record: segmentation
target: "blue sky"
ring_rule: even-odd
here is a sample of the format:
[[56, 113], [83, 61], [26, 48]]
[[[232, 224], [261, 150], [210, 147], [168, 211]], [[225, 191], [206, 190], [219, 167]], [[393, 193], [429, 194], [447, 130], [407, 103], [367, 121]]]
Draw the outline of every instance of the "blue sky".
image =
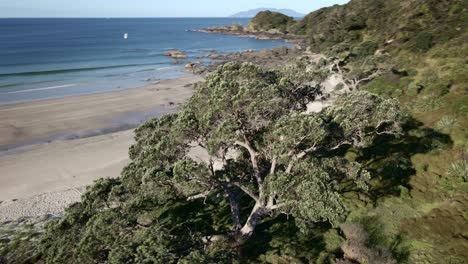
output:
[[308, 13], [319, 8], [336, 4], [343, 4], [349, 2], [349, 0], [0, 0], [0, 17], [225, 17], [237, 12], [261, 7], [282, 8], [290, 8], [302, 13]]

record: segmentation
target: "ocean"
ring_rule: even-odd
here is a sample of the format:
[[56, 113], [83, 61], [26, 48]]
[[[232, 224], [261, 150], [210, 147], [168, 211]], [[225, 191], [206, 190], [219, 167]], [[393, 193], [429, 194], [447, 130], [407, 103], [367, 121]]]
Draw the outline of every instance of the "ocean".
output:
[[60, 97], [145, 86], [157, 80], [175, 78], [184, 74], [184, 64], [174, 64], [174, 59], [164, 56], [165, 51], [173, 49], [181, 50], [189, 56], [188, 61], [196, 61], [198, 56], [205, 54], [210, 50], [221, 52], [233, 52], [251, 49], [257, 50], [289, 45], [281, 41], [261, 40], [231, 36], [193, 32], [188, 30], [227, 25], [234, 23], [247, 24], [250, 19], [238, 18], [134, 18], [92, 19], [0, 19], [0, 104]]

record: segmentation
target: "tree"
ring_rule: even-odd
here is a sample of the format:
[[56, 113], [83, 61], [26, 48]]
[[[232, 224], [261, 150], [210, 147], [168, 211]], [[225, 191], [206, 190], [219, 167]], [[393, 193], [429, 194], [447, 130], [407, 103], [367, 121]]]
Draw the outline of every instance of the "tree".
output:
[[[228, 248], [233, 245], [241, 245], [250, 238], [261, 221], [282, 214], [292, 215], [298, 226], [305, 230], [314, 222], [327, 221], [335, 225], [347, 214], [341, 194], [349, 191], [366, 190], [369, 175], [358, 162], [350, 162], [342, 156], [346, 148], [362, 148], [372, 144], [373, 139], [382, 134], [398, 135], [405, 116], [398, 108], [395, 101], [387, 100], [366, 92], [357, 92], [339, 99], [333, 106], [315, 114], [304, 114], [308, 103], [320, 95], [321, 83], [326, 76], [309, 66], [304, 61], [280, 71], [264, 70], [252, 64], [227, 63], [208, 76], [180, 112], [147, 122], [135, 131], [135, 143], [130, 150], [131, 163], [124, 169], [120, 178], [115, 180], [101, 180], [87, 190], [81, 202], [70, 207], [62, 219], [48, 227], [42, 241], [42, 250], [49, 261], [58, 263], [66, 259], [72, 262], [142, 262], [189, 263], [195, 261], [210, 263], [228, 262], [237, 254]], [[231, 217], [231, 230], [213, 228], [211, 215], [219, 214], [225, 209]], [[205, 162], [197, 162], [190, 158], [190, 152], [194, 146], [205, 148], [212, 157]], [[215, 160], [220, 160], [223, 166], [215, 166]], [[245, 205], [246, 200], [252, 201], [249, 205]]]
[[[320, 221], [338, 222], [346, 213], [340, 194], [353, 184], [364, 190], [370, 175], [357, 163], [350, 163], [339, 155], [339, 149], [347, 147], [362, 148], [368, 146], [376, 136], [383, 134], [399, 134], [405, 117], [398, 108], [396, 101], [384, 100], [377, 96], [366, 92], [357, 92], [339, 99], [333, 106], [318, 114], [303, 114], [304, 106], [318, 94], [320, 89], [299, 89], [305, 82], [294, 82], [287, 73], [266, 71], [251, 64], [241, 64], [227, 63], [207, 78], [206, 83], [200, 86], [197, 92], [179, 115], [178, 130], [188, 142], [196, 142], [207, 149], [209, 154], [225, 162], [222, 170], [214, 171], [212, 163], [204, 164], [197, 163], [187, 158], [177, 163], [174, 170], [176, 187], [183, 191], [189, 200], [221, 193], [229, 200], [233, 222], [232, 235], [241, 243], [252, 235], [258, 223], [265, 218], [278, 213], [293, 215], [300, 226], [305, 226], [309, 223]], [[240, 223], [238, 191], [254, 200], [254, 205], [246, 221]], [[308, 100], [296, 101], [298, 91]], [[308, 83], [312, 83], [317, 76], [310, 72]], [[233, 150], [239, 154], [236, 158], [226, 154]]]

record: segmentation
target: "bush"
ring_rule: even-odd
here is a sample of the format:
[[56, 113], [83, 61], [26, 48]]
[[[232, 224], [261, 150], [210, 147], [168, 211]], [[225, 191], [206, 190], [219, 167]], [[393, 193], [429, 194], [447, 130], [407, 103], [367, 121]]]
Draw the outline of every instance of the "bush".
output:
[[448, 116], [444, 116], [436, 123], [435, 128], [440, 131], [450, 131], [453, 127], [457, 125], [457, 120]]
[[371, 243], [369, 235], [365, 230], [360, 224], [352, 223], [346, 223], [341, 226], [341, 230], [342, 230], [347, 240], [342, 246], [341, 248], [344, 254], [344, 260], [339, 260], [338, 263], [370, 263], [393, 264], [397, 263], [395, 259], [393, 259], [391, 252], [385, 248], [377, 248]]
[[372, 41], [366, 41], [361, 43], [352, 50], [352, 54], [357, 57], [360, 58], [370, 56], [374, 54], [378, 48], [378, 44]]
[[247, 26], [247, 30], [252, 31], [262, 31], [277, 30], [285, 32], [289, 26], [290, 26], [295, 22], [293, 18], [280, 13], [268, 11], [262, 11], [257, 14], [251, 21]]
[[462, 159], [457, 161], [456, 161], [451, 164], [447, 172], [447, 175], [450, 177], [459, 177], [463, 179], [465, 181], [463, 182], [468, 182], [468, 160], [464, 159]]
[[432, 45], [433, 37], [431, 33], [424, 31], [422, 31], [417, 34], [411, 42], [411, 50], [415, 52], [425, 52], [432, 48]]

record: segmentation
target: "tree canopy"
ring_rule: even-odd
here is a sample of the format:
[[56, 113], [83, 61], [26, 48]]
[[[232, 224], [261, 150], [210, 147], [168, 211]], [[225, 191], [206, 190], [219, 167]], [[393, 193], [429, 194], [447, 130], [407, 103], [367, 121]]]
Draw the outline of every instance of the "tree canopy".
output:
[[[119, 179], [100, 180], [88, 189], [81, 202], [70, 207], [61, 221], [49, 226], [42, 245], [49, 261], [95, 262], [182, 263], [200, 262], [215, 263], [231, 260], [236, 252], [233, 248], [241, 247], [252, 235], [261, 221], [285, 214], [293, 217], [298, 227], [305, 231], [314, 223], [324, 221], [336, 226], [348, 213], [341, 194], [351, 190], [366, 191], [370, 175], [358, 162], [346, 160], [342, 153], [349, 148], [363, 148], [372, 144], [379, 135], [398, 135], [407, 116], [399, 109], [396, 101], [383, 99], [367, 92], [357, 92], [341, 97], [330, 107], [319, 113], [305, 113], [307, 104], [320, 95], [323, 74], [299, 63], [279, 71], [265, 70], [252, 64], [226, 63], [208, 76], [180, 112], [147, 122], [135, 131], [136, 142], [130, 149], [131, 162], [123, 171]], [[195, 146], [206, 150], [211, 158], [203, 162], [194, 160], [189, 154]], [[226, 213], [230, 216], [228, 221], [215, 218]], [[294, 78], [295, 72], [300, 74], [301, 78]], [[221, 166], [215, 166], [215, 161], [221, 162]], [[219, 241], [230, 242], [223, 246]]]

